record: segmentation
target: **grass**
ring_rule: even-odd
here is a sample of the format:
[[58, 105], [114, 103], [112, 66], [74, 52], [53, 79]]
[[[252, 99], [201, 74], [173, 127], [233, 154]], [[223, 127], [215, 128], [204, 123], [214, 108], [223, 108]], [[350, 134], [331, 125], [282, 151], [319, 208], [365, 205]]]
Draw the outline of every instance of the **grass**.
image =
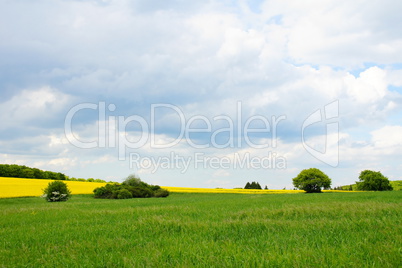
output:
[[402, 192], [389, 192], [361, 192], [352, 194], [344, 193], [256, 195], [189, 193], [174, 193], [167, 198], [112, 200], [93, 199], [90, 195], [73, 196], [71, 200], [61, 203], [49, 203], [37, 197], [25, 198], [0, 199], [0, 267], [206, 267], [402, 267]]

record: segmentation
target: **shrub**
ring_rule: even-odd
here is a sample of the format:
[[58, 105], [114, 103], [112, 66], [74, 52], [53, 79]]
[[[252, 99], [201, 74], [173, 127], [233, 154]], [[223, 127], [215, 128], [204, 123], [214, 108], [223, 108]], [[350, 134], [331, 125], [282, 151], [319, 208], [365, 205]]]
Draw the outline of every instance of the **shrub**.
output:
[[293, 178], [293, 183], [295, 187], [299, 189], [304, 190], [308, 193], [320, 193], [322, 188], [326, 189], [330, 188], [331, 184], [331, 179], [324, 173], [320, 170], [315, 168], [309, 168], [311, 169], [306, 169], [301, 171], [297, 177]]
[[95, 188], [93, 192], [94, 192], [94, 197], [97, 198], [109, 198], [110, 195], [111, 197], [112, 192], [109, 192], [106, 187], [97, 187], [99, 188]]
[[126, 199], [133, 198], [133, 196], [131, 192], [129, 190], [125, 189], [120, 189], [122, 190], [118, 190], [117, 193], [117, 199]]
[[388, 178], [382, 175], [381, 172], [377, 172], [369, 170], [365, 170], [360, 173], [359, 178], [360, 182], [357, 182], [357, 188], [358, 190], [369, 191], [389, 191], [393, 190], [393, 188], [388, 179]]
[[94, 196], [95, 198], [112, 199], [117, 198], [117, 191], [121, 189], [121, 188], [120, 184], [116, 183], [111, 183], [113, 184], [106, 184], [105, 186], [94, 189]]
[[168, 194], [170, 194], [168, 190], [160, 188], [161, 189], [156, 190], [154, 193], [154, 197], [158, 197], [156, 198], [162, 197], [166, 197], [170, 195]]
[[129, 175], [124, 181], [123, 184], [125, 185], [132, 186], [136, 187], [141, 185], [142, 183], [141, 179], [134, 174]]
[[55, 202], [66, 201], [70, 198], [71, 194], [70, 190], [68, 188], [67, 184], [61, 181], [53, 181], [48, 184], [47, 188], [44, 189], [42, 197], [46, 199], [47, 201], [51, 202]]
[[150, 189], [155, 192], [156, 191], [162, 188], [158, 185], [150, 185]]
[[159, 185], [151, 185], [141, 181], [139, 178], [134, 175], [130, 175], [122, 184], [116, 183], [109, 183], [102, 187], [94, 189], [94, 198], [113, 199], [141, 198], [158, 197], [165, 197], [169, 195], [169, 192], [161, 189]]
[[130, 187], [129, 190], [134, 198], [145, 198], [152, 197], [153, 195], [153, 191], [147, 188], [139, 187]]

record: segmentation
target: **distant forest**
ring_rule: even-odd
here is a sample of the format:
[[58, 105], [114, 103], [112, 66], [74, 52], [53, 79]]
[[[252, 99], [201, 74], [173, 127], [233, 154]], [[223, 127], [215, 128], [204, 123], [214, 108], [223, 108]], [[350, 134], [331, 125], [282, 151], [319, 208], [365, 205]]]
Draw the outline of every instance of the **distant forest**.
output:
[[6, 164], [0, 164], [0, 177], [26, 178], [38, 179], [57, 180], [81, 181], [96, 182], [106, 182], [103, 180], [90, 178], [86, 180], [81, 178], [75, 178], [71, 177], [71, 178], [60, 172], [44, 171], [37, 168], [32, 168], [22, 165], [10, 164], [12, 165]]
[[32, 168], [22, 165], [10, 164], [12, 165], [4, 164], [0, 164], [0, 177], [4, 177], [25, 178], [46, 179], [53, 180], [66, 180], [67, 176], [64, 174], [59, 172], [59, 173], [54, 172], [50, 171], [44, 171], [36, 168]]

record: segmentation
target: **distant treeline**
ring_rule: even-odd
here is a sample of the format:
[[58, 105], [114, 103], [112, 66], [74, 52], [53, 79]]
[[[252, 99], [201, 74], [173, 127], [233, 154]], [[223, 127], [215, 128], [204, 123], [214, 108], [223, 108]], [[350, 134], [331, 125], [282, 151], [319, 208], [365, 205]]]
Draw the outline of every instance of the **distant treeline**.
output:
[[45, 171], [35, 168], [31, 168], [23, 165], [19, 165], [11, 164], [13, 165], [4, 164], [0, 164], [0, 177], [4, 177], [27, 178], [44, 179], [57, 180], [66, 180], [67, 176], [66, 175], [62, 173], [58, 173], [50, 171]]
[[[346, 185], [330, 188], [333, 190], [341, 190], [348, 191], [346, 190], [353, 191], [358, 191], [357, 186], [356, 184], [352, 184], [350, 185]], [[402, 191], [402, 180], [396, 180], [394, 181], [390, 181], [390, 183], [392, 186], [394, 191]]]
[[262, 189], [259, 183], [257, 182], [253, 182], [255, 181], [251, 182], [253, 183], [247, 182], [244, 188], [245, 189]]
[[71, 178], [60, 172], [44, 171], [37, 168], [32, 168], [22, 165], [10, 164], [12, 165], [6, 164], [0, 164], [0, 177], [26, 178], [38, 179], [57, 180], [83, 181], [92, 182], [107, 182], [103, 180], [90, 178], [91, 179], [75, 178], [71, 177]]

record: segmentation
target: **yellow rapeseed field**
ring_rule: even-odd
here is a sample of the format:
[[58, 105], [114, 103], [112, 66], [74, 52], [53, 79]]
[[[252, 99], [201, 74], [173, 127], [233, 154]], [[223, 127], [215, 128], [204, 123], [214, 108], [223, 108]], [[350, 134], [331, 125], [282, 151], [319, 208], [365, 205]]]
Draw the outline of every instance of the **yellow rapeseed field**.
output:
[[[252, 194], [280, 194], [287, 193], [291, 194], [298, 193], [304, 193], [304, 191], [302, 190], [266, 190], [244, 189], [222, 189], [200, 188], [196, 188], [174, 187], [165, 187], [165, 186], [162, 188], [169, 190], [170, 192], [185, 193], [231, 193]], [[328, 190], [324, 190], [324, 192], [349, 192], [351, 191]]]
[[162, 188], [166, 189], [171, 192], [184, 193], [231, 193], [252, 194], [267, 194], [288, 193], [300, 193], [305, 191], [299, 190], [267, 190], [245, 189], [223, 189], [201, 188], [195, 188], [175, 187], [164, 187]]
[[[41, 196], [44, 188], [46, 188], [50, 181], [52, 180], [32, 179], [10, 178], [0, 177], [0, 198], [20, 197], [37, 196]], [[224, 189], [202, 188], [172, 187], [167, 187], [163, 186], [163, 188], [168, 190], [173, 193], [228, 193], [251, 194], [281, 194], [287, 193], [289, 194], [302, 193], [305, 191], [299, 190], [265, 190], [243, 189]], [[106, 183], [85, 182], [73, 181], [63, 181], [66, 183], [73, 194], [92, 194], [94, 189], [105, 185]], [[352, 192], [350, 191], [328, 190], [324, 190], [324, 192]]]
[[[0, 177], [0, 198], [16, 197], [39, 196], [43, 195], [43, 189], [45, 189], [51, 180], [36, 179], [32, 179], [10, 178]], [[84, 182], [74, 181], [64, 181], [68, 186], [72, 194], [92, 194], [94, 189], [103, 186], [107, 183]]]

